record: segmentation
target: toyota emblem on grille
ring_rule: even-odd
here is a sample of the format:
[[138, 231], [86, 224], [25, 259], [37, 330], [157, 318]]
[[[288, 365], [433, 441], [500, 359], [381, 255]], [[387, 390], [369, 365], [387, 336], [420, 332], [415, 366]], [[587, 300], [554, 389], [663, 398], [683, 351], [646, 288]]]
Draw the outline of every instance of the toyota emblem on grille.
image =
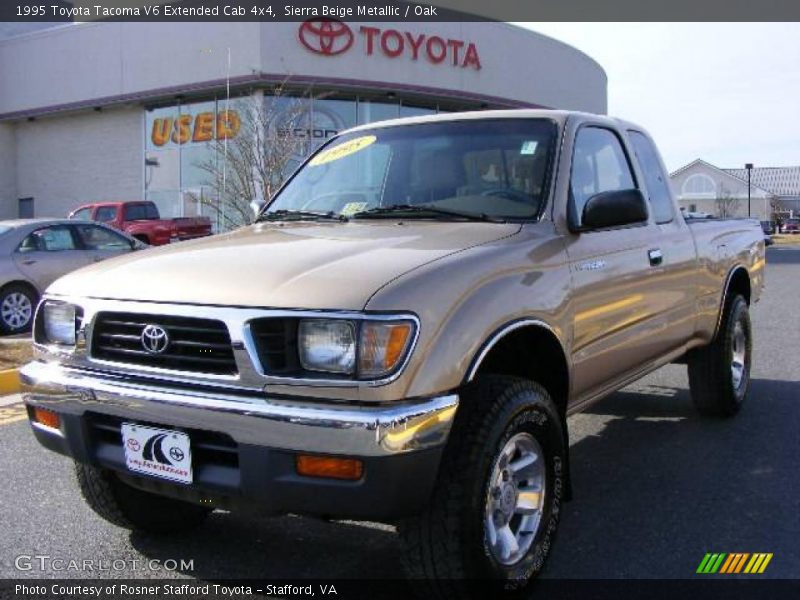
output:
[[143, 330], [140, 338], [142, 346], [148, 353], [155, 354], [163, 353], [167, 349], [170, 340], [166, 330], [162, 327], [157, 325], [149, 324]]

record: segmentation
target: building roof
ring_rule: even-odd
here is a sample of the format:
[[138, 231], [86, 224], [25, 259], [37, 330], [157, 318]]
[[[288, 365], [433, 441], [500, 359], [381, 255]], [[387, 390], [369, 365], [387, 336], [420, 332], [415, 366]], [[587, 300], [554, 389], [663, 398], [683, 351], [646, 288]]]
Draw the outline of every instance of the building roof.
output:
[[[790, 166], [786, 167], [760, 167], [751, 169], [751, 185], [775, 196], [787, 197], [800, 196], [800, 166]], [[748, 175], [746, 169], [742, 168], [733, 169], [717, 167], [701, 159], [696, 159], [671, 173], [669, 177], [673, 177], [692, 166], [698, 164], [723, 173], [746, 183]]]
[[[777, 196], [800, 196], [800, 166], [790, 166], [788, 167], [763, 167], [753, 168], [751, 172], [751, 184], [761, 188]], [[747, 182], [747, 169], [721, 169], [725, 172]]]

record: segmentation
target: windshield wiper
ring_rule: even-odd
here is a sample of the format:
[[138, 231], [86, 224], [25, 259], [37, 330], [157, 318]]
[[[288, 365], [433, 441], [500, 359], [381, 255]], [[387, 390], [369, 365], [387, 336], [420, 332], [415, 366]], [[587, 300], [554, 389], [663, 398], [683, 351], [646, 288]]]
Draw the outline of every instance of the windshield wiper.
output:
[[255, 222], [267, 221], [288, 220], [301, 220], [310, 219], [317, 220], [324, 219], [329, 220], [346, 221], [348, 218], [332, 211], [324, 212], [297, 210], [280, 209], [280, 210], [265, 212], [259, 215]]
[[387, 206], [377, 207], [350, 215], [351, 218], [377, 218], [394, 217], [400, 214], [414, 214], [414, 215], [426, 213], [435, 217], [444, 217], [496, 223], [505, 223], [503, 219], [491, 216], [485, 213], [476, 213], [436, 207], [425, 205], [396, 204]]

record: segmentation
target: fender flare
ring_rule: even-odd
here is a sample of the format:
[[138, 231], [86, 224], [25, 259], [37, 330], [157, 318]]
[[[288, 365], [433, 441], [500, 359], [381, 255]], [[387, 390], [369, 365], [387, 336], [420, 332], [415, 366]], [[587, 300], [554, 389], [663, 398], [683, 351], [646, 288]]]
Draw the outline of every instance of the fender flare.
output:
[[750, 274], [744, 266], [740, 264], [735, 264], [729, 271], [726, 277], [720, 302], [715, 328], [711, 340], [715, 339], [721, 326], [724, 311], [728, 298], [731, 283], [734, 276], [740, 270], [744, 272], [750, 282]]

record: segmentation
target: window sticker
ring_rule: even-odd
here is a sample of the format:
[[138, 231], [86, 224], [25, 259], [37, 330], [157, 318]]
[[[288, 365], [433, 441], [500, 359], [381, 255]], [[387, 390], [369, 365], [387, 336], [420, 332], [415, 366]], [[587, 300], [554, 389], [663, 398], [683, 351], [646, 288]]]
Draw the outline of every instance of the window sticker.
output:
[[339, 211], [341, 215], [346, 216], [350, 216], [354, 214], [362, 211], [366, 209], [368, 205], [368, 202], [349, 202]]
[[520, 151], [520, 155], [531, 155], [535, 154], [536, 149], [538, 145], [538, 141], [523, 141]]
[[317, 166], [331, 162], [351, 155], [365, 148], [374, 143], [378, 139], [373, 134], [366, 136], [362, 136], [324, 150], [315, 156], [309, 163], [310, 166]]

